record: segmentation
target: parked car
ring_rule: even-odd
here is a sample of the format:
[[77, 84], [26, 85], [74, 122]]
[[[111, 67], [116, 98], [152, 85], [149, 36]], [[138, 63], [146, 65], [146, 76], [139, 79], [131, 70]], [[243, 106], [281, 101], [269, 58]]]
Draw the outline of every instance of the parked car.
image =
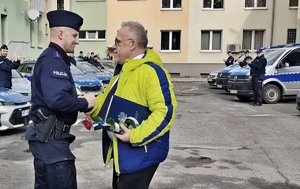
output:
[[17, 70], [12, 69], [12, 90], [13, 90], [29, 98], [30, 100], [31, 96], [31, 82], [26, 78]]
[[115, 67], [116, 66], [114, 62], [111, 61], [113, 60], [101, 60], [100, 64], [106, 69], [110, 71], [112, 75], [114, 73]]
[[[74, 81], [74, 82], [76, 89], [78, 95], [83, 95], [88, 92], [91, 92], [97, 95], [103, 92], [104, 88], [102, 83], [96, 78], [92, 76], [87, 75], [74, 65], [72, 63], [70, 68]], [[18, 70], [20, 70], [23, 76], [26, 75], [27, 79], [31, 81], [32, 73], [35, 63], [35, 61], [26, 61], [28, 62], [23, 62], [20, 66]], [[31, 70], [29, 75], [29, 70]], [[25, 73], [24, 71], [25, 69]]]
[[31, 81], [32, 73], [34, 67], [35, 61], [23, 61], [25, 62], [21, 63], [18, 69], [19, 72], [26, 78], [30, 81]]
[[300, 112], [300, 90], [298, 90], [296, 98], [296, 107]]
[[226, 90], [224, 91], [228, 91], [228, 90], [227, 86], [228, 82], [231, 72], [235, 70], [240, 68], [240, 65], [238, 64], [231, 64], [233, 65], [229, 65], [229, 66], [224, 68], [219, 71], [217, 75], [216, 82], [217, 87]]
[[76, 62], [76, 66], [86, 74], [91, 76], [95, 77], [101, 81], [104, 87], [106, 87], [111, 79], [112, 78], [112, 74], [107, 70], [106, 69], [100, 70], [94, 66], [87, 62]]
[[29, 116], [29, 110], [31, 106], [30, 102], [28, 101], [31, 100], [27, 97], [10, 89], [0, 87], [0, 131], [17, 128], [25, 126], [29, 124], [30, 123]]
[[207, 80], [207, 81], [210, 86], [216, 86], [216, 79], [219, 71], [213, 71], [215, 72], [211, 72], [208, 77]]

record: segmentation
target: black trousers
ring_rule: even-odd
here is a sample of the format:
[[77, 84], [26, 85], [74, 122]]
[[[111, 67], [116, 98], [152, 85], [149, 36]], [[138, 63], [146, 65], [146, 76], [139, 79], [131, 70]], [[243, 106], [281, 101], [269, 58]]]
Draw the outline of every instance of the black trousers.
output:
[[132, 173], [125, 174], [121, 174], [118, 176], [115, 170], [115, 168], [113, 172], [113, 181], [112, 186], [113, 184], [113, 189], [148, 189], [151, 181], [154, 175], [154, 174], [158, 167], [158, 165], [154, 165], [145, 169]]
[[42, 143], [38, 141], [29, 141], [29, 147], [34, 157], [35, 182], [34, 187], [36, 189], [77, 189], [76, 169], [75, 164], [75, 158], [70, 150], [69, 146], [69, 142], [66, 138], [65, 140], [50, 140], [46, 143]]
[[257, 103], [262, 104], [262, 79], [260, 79], [260, 76], [252, 76], [252, 87], [254, 94], [254, 103]]

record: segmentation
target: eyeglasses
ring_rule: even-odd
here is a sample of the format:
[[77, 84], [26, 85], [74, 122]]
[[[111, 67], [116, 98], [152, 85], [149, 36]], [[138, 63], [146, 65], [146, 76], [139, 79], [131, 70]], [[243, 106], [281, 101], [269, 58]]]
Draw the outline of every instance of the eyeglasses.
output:
[[124, 41], [132, 40], [134, 39], [128, 38], [130, 39], [121, 40], [115, 39], [115, 43], [114, 44], [115, 46], [119, 46], [120, 43]]

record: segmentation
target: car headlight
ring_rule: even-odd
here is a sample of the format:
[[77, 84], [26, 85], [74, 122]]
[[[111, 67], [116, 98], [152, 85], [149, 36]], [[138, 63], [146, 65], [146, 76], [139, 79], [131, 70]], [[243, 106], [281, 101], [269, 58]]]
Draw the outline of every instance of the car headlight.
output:
[[16, 104], [12, 102], [8, 102], [0, 98], [0, 106], [6, 106], [13, 105]]
[[245, 80], [251, 80], [252, 76], [250, 75], [246, 75], [245, 78]]

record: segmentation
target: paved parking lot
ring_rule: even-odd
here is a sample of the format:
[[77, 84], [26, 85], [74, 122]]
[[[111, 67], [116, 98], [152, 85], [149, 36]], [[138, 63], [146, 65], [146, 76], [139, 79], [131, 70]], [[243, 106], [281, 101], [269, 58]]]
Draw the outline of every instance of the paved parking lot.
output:
[[[178, 105], [177, 115], [171, 134], [171, 143], [170, 152], [167, 160], [160, 165], [153, 179], [150, 189], [263, 189], [300, 189], [300, 129], [299, 124], [300, 114], [293, 99], [273, 104], [265, 104], [260, 107], [253, 107], [247, 103], [241, 102], [235, 97], [219, 89], [209, 87], [205, 81], [192, 81], [190, 82], [174, 82]], [[77, 137], [71, 148], [77, 158], [76, 162], [78, 174], [78, 184], [80, 189], [110, 189], [112, 172], [111, 164], [104, 168], [101, 153], [101, 131], [88, 131], [81, 125], [75, 125], [71, 130]], [[0, 189], [33, 188], [33, 173], [32, 158], [23, 135], [25, 128], [0, 133]], [[79, 119], [83, 119], [84, 115], [80, 114]]]

